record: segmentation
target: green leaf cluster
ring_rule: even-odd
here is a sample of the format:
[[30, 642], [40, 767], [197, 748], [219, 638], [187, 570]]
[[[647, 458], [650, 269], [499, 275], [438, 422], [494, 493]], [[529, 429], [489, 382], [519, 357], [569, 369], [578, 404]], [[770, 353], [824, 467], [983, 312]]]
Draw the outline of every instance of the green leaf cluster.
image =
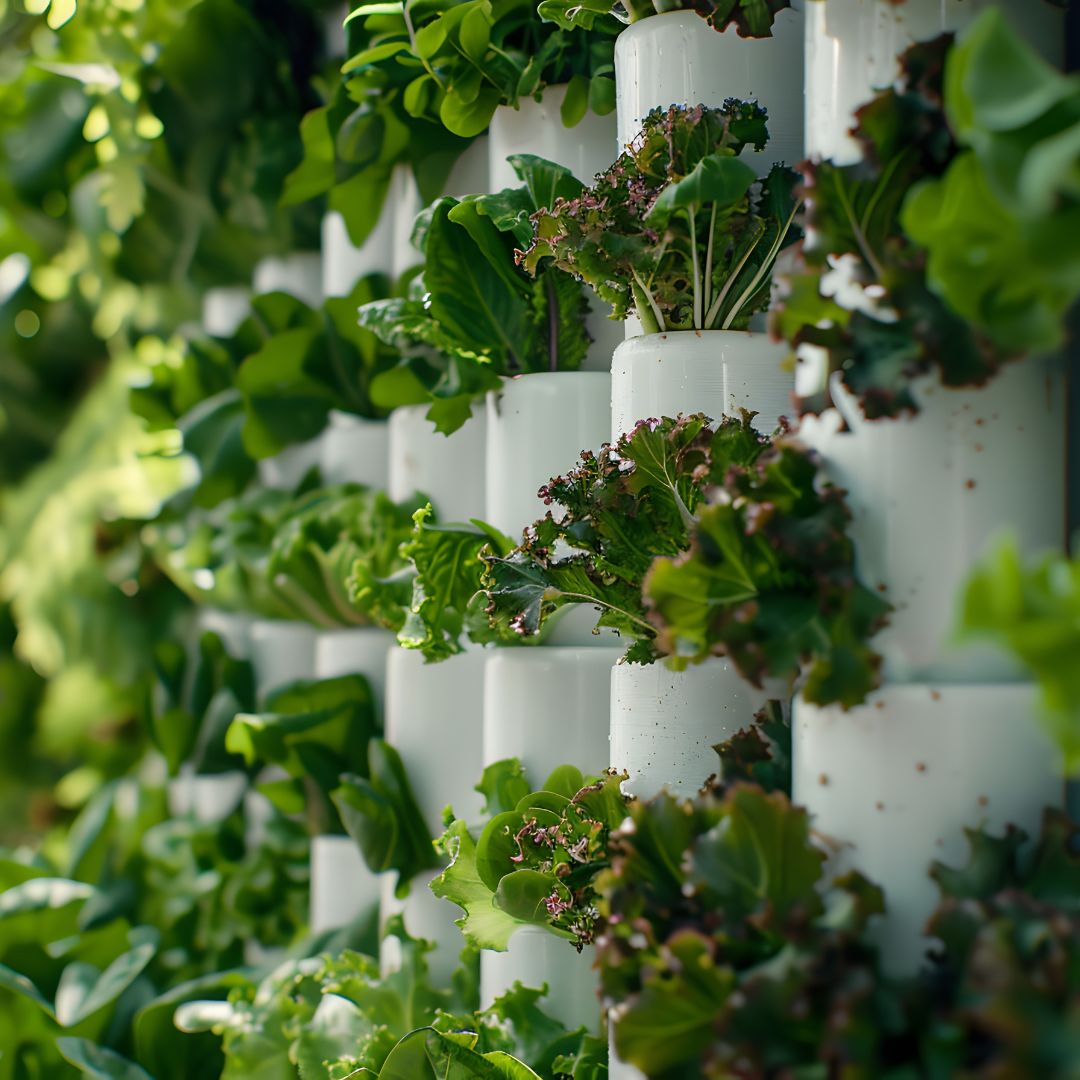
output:
[[964, 639], [982, 639], [1013, 655], [1025, 666], [1039, 687], [1041, 713], [1050, 734], [1063, 752], [1066, 768], [1073, 773], [1080, 767], [1080, 666], [1076, 663], [1080, 642], [1080, 561], [1053, 554], [1025, 566], [1015, 540], [1005, 540], [974, 570], [965, 587], [960, 603], [959, 630]]
[[501, 377], [536, 371], [574, 370], [581, 366], [589, 341], [583, 322], [588, 307], [581, 287], [567, 275], [552, 267], [533, 279], [515, 266], [515, 246], [523, 244], [530, 212], [581, 191], [581, 184], [564, 168], [531, 156], [511, 159], [525, 186], [493, 194], [441, 199], [418, 219], [414, 240], [423, 254], [422, 272], [408, 296], [372, 302], [360, 307], [360, 324], [403, 354], [398, 366], [377, 376], [372, 383], [373, 400], [382, 407], [429, 402], [428, 416], [439, 430], [449, 434], [466, 422], [476, 401], [501, 385]]
[[574, 35], [540, 20], [531, 0], [468, 0], [452, 3], [441, 0], [409, 0], [393, 4], [373, 3], [356, 8], [350, 20], [363, 23], [362, 39], [344, 69], [372, 80], [373, 72], [384, 73], [382, 85], [403, 86], [400, 100], [410, 117], [440, 124], [453, 134], [467, 139], [485, 132], [497, 107], [540, 96], [546, 86], [569, 84], [562, 108], [562, 120], [568, 128], [579, 122], [589, 108], [601, 115], [611, 112], [615, 105], [613, 49], [616, 20], [604, 17], [586, 33]]
[[289, 207], [324, 198], [329, 209], [342, 214], [352, 244], [362, 246], [382, 215], [398, 169], [408, 169], [424, 205], [441, 195], [454, 163], [470, 143], [433, 118], [409, 111], [407, 91], [416, 74], [407, 63], [409, 37], [401, 3], [374, 3], [355, 7], [346, 21], [346, 63], [323, 80], [322, 103], [304, 116], [299, 125], [304, 157], [285, 180], [282, 202]]
[[150, 737], [164, 758], [170, 774], [175, 775], [183, 763], [190, 762], [200, 774], [214, 774], [239, 767], [240, 761], [224, 751], [224, 734], [236, 713], [253, 710], [255, 706], [255, 679], [250, 663], [230, 656], [221, 638], [213, 632], [203, 632], [191, 657], [177, 641], [165, 640], [155, 643], [155, 664], [158, 692], [148, 715]]
[[626, 817], [626, 798], [620, 793], [621, 774], [587, 777], [572, 765], [558, 768], [538, 791], [529, 791], [519, 763], [511, 760], [489, 767], [477, 789], [487, 794], [489, 812], [500, 806], [474, 840], [465, 821], [453, 820], [439, 843], [451, 863], [430, 885], [434, 894], [460, 906], [465, 914], [458, 922], [467, 941], [481, 948], [505, 950], [513, 933], [523, 925], [540, 926], [574, 944], [579, 951], [594, 940], [597, 914], [594, 880], [607, 863], [607, 837]]
[[399, 629], [408, 608], [411, 584], [406, 560], [399, 548], [412, 535], [412, 516], [421, 501], [420, 497], [398, 504], [379, 491], [354, 484], [312, 488], [306, 478], [295, 493], [255, 487], [206, 511], [196, 507], [179, 521], [163, 521], [145, 529], [143, 536], [163, 571], [195, 602], [275, 618], [301, 620], [326, 628], [379, 624]]
[[612, 167], [576, 197], [565, 197], [533, 214], [534, 238], [519, 258], [533, 274], [551, 263], [583, 281], [613, 307], [615, 319], [634, 313], [647, 333], [673, 330], [746, 329], [751, 317], [768, 307], [773, 269], [778, 253], [797, 239], [796, 173], [777, 165], [761, 181], [741, 154], [748, 147], [763, 148], [768, 138], [765, 110], [755, 104], [730, 99], [720, 108], [674, 106], [649, 112], [639, 133]]

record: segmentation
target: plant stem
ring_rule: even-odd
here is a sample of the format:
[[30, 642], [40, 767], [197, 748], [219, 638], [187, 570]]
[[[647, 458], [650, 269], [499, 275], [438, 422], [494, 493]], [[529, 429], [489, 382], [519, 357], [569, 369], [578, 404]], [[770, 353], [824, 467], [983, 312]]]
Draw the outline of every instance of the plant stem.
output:
[[703, 305], [706, 311], [711, 310], [712, 272], [715, 227], [717, 212], [717, 205], [714, 200], [711, 211], [706, 252], [704, 284], [704, 300]]
[[739, 275], [756, 248], [764, 232], [762, 231], [744, 254], [738, 264], [734, 267], [707, 313], [705, 320], [705, 328], [712, 328], [712, 325], [717, 317], [723, 303]]
[[791, 214], [778, 233], [766, 258], [763, 262], [747, 287], [733, 306], [724, 321], [722, 329], [728, 329], [731, 323], [745, 302], [756, 291], [764, 277], [772, 270], [784, 239], [789, 231], [795, 216], [802, 204], [801, 200], [794, 204]]
[[663, 315], [656, 302], [651, 292], [644, 283], [637, 271], [635, 267], [631, 269], [636, 283], [648, 302], [658, 327], [658, 332], [662, 332], [666, 330], [666, 324]]
[[697, 246], [696, 214], [693, 207], [688, 207], [687, 211], [690, 228], [692, 268], [693, 280], [693, 314], [694, 328], [698, 330], [702, 329], [702, 295], [700, 269]]

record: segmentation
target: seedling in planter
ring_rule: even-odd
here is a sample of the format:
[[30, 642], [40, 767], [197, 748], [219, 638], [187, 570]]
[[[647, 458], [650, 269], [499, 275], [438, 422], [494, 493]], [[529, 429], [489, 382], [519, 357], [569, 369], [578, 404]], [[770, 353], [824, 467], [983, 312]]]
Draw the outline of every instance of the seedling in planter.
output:
[[586, 282], [613, 310], [615, 319], [635, 313], [646, 333], [677, 330], [746, 329], [752, 317], [768, 307], [774, 265], [780, 252], [797, 239], [796, 173], [778, 164], [761, 181], [742, 153], [749, 147], [763, 149], [768, 139], [765, 110], [755, 104], [730, 99], [720, 110], [706, 107], [655, 109], [646, 117], [640, 133], [610, 169], [577, 197], [563, 197], [533, 215], [534, 237], [518, 259], [533, 274], [541, 271], [550, 263]]

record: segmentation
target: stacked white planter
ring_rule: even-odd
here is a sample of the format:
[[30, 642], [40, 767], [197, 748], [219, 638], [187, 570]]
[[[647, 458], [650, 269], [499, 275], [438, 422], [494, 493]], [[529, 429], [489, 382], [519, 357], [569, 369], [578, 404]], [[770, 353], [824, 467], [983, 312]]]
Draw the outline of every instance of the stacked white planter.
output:
[[887, 963], [900, 970], [916, 967], [924, 954], [919, 933], [937, 898], [925, 874], [933, 858], [960, 859], [961, 827], [1014, 823], [1031, 832], [1037, 830], [1043, 804], [1060, 801], [1062, 785], [1054, 783], [1055, 757], [1035, 719], [1034, 694], [1010, 659], [988, 649], [955, 646], [953, 632], [957, 596], [987, 542], [1009, 529], [1027, 557], [1065, 544], [1065, 385], [1060, 365], [1029, 358], [1007, 366], [983, 389], [951, 390], [926, 377], [913, 387], [923, 409], [914, 417], [868, 422], [838, 385], [834, 395], [840, 407], [802, 421], [799, 437], [820, 452], [833, 481], [848, 491], [859, 570], [867, 585], [884, 588], [896, 611], [873, 643], [884, 657], [884, 686], [871, 702], [847, 713], [795, 703], [795, 798], [814, 813], [817, 829], [850, 846], [841, 854], [875, 878], [892, 900], [881, 938]]
[[393, 195], [395, 190], [392, 184], [383, 211], [371, 232], [361, 246], [354, 245], [349, 235], [343, 215], [335, 211], [329, 211], [322, 220], [321, 235], [322, 242], [321, 289], [325, 297], [342, 297], [348, 295], [361, 277], [374, 273], [389, 274], [392, 267], [394, 235]]
[[260, 699], [290, 682], [314, 677], [314, 661], [317, 632], [310, 624], [285, 620], [256, 619], [251, 622], [249, 637], [251, 650], [250, 659], [255, 671], [257, 691]]
[[487, 395], [488, 444], [486, 477], [488, 521], [509, 536], [519, 538], [524, 528], [545, 515], [548, 509], [538, 497], [536, 492], [553, 477], [565, 474], [577, 465], [582, 449], [596, 450], [609, 437], [610, 377], [603, 372], [554, 372], [529, 374], [506, 380], [500, 392]]
[[279, 291], [292, 295], [312, 307], [319, 307], [323, 301], [322, 284], [322, 261], [319, 252], [294, 252], [285, 256], [272, 256], [262, 259], [256, 266], [253, 273], [252, 290], [255, 296]]
[[[423, 656], [414, 650], [394, 649], [388, 655], [385, 726], [386, 739], [400, 754], [426, 824], [433, 837], [441, 836], [444, 807], [452, 806], [456, 815], [473, 824], [481, 820], [482, 798], [473, 788], [482, 774], [483, 686], [484, 657], [481, 651], [473, 649], [440, 664], [425, 664]], [[437, 949], [428, 958], [437, 979], [446, 980], [456, 965], [463, 942], [455, 921], [461, 914], [455, 905], [431, 895], [428, 885], [433, 875], [426, 874], [413, 881], [409, 896], [402, 901], [393, 896], [397, 876], [390, 874], [383, 883], [381, 909], [383, 921], [392, 914], [402, 913], [410, 933], [433, 940]], [[396, 939], [387, 940], [382, 958], [384, 970], [392, 970], [401, 963]]]
[[751, 724], [755, 713], [771, 699], [785, 697], [785, 687], [771, 684], [760, 690], [750, 685], [727, 659], [714, 658], [681, 672], [670, 670], [662, 661], [650, 665], [618, 664], [611, 670], [611, 765], [630, 774], [623, 790], [648, 798], [666, 786], [673, 794], [692, 798], [711, 775], [720, 773], [720, 761], [713, 747]]
[[440, 433], [426, 417], [427, 405], [400, 407], [392, 413], [389, 422], [389, 495], [396, 501], [404, 500], [419, 492], [431, 499], [439, 520], [460, 522], [485, 517], [484, 469], [487, 425], [484, 409], [476, 407], [472, 418], [450, 437]]
[[1064, 46], [1064, 13], [1039, 0], [907, 0], [902, 5], [873, 0], [830, 0], [826, 3], [811, 2], [806, 5], [806, 140], [808, 154], [847, 165], [861, 158], [858, 146], [848, 133], [854, 123], [853, 112], [868, 101], [874, 91], [891, 85], [897, 76], [897, 56], [915, 42], [929, 40], [945, 32], [962, 30], [989, 7], [999, 7], [1025, 39], [1052, 63], [1061, 64]]
[[640, 419], [703, 412], [716, 420], [722, 416], [738, 417], [741, 408], [757, 411], [753, 426], [763, 434], [775, 431], [780, 415], [790, 415], [794, 376], [783, 367], [788, 350], [763, 334], [728, 331], [684, 331], [631, 337], [619, 345], [612, 360], [612, 440], [631, 430]]
[[[601, 771], [608, 759], [607, 719], [610, 707], [610, 668], [619, 654], [618, 649], [542, 647], [498, 650], [488, 658], [485, 672], [483, 757], [485, 765], [510, 757], [519, 757], [534, 788], [539, 787], [556, 767], [569, 763], [587, 771]], [[591, 950], [578, 954], [571, 944], [540, 928], [523, 928], [515, 933], [506, 952], [484, 951], [481, 956], [481, 996], [484, 1007], [518, 980], [531, 987], [547, 981], [550, 991], [544, 1007], [567, 1025], [597, 1027], [600, 1014]]]
[[615, 53], [619, 145], [629, 143], [639, 131], [641, 122], [651, 109], [675, 104], [719, 106], [729, 97], [757, 101], [768, 110], [770, 139], [767, 149], [747, 159], [762, 173], [779, 160], [793, 166], [803, 158], [803, 19], [801, 10], [785, 10], [778, 13], [771, 38], [749, 39], [739, 37], [734, 28], [717, 34], [694, 11], [675, 11], [646, 18], [628, 27], [617, 37]]

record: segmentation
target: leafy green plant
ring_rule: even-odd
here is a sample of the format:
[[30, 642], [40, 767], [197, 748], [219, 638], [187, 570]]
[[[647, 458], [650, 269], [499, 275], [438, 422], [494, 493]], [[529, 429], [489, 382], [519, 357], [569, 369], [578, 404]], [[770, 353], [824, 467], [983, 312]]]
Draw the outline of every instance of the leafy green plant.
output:
[[[377, 961], [351, 951], [283, 965], [261, 983], [249, 982], [231, 991], [228, 1002], [192, 1002], [181, 1007], [176, 1022], [186, 1031], [212, 1030], [222, 1037], [226, 1064], [222, 1080], [268, 1074], [298, 1078], [407, 1077], [413, 1080], [447, 1075], [487, 1077], [577, 1077], [588, 1080], [598, 1075], [583, 1068], [562, 1069], [561, 1062], [572, 1057], [596, 1056], [598, 1041], [580, 1029], [569, 1033], [543, 1013], [536, 1003], [540, 992], [517, 986], [487, 1009], [478, 1012], [472, 968], [476, 954], [466, 950], [451, 989], [434, 986], [425, 957], [432, 945], [409, 936], [398, 916], [388, 924], [387, 934], [399, 940], [403, 961], [396, 972], [381, 978]], [[520, 1055], [537, 1071], [532, 1071], [511, 1055]]]
[[535, 280], [516, 268], [514, 251], [529, 235], [528, 215], [539, 207], [551, 206], [559, 196], [577, 194], [582, 186], [566, 169], [530, 155], [511, 159], [525, 187], [487, 195], [442, 199], [419, 218], [414, 238], [423, 255], [423, 271], [408, 297], [372, 302], [360, 308], [360, 323], [404, 354], [399, 366], [378, 376], [372, 383], [373, 399], [382, 406], [430, 402], [428, 416], [439, 430], [449, 434], [468, 420], [474, 402], [488, 391], [499, 389], [502, 376], [538, 371], [576, 370], [584, 359], [589, 339], [583, 323], [588, 306], [579, 283], [555, 268], [543, 271]]
[[843, 168], [830, 162], [804, 163], [806, 240], [802, 268], [786, 281], [786, 295], [774, 306], [772, 330], [793, 345], [815, 345], [824, 354], [820, 385], [800, 402], [802, 411], [819, 411], [832, 403], [831, 382], [840, 379], [870, 419], [917, 411], [912, 380], [931, 373], [947, 386], [981, 385], [1021, 352], [1054, 348], [1064, 339], [1064, 315], [1076, 296], [1077, 268], [1069, 258], [1076, 246], [1067, 242], [1080, 220], [1065, 176], [1075, 155], [1066, 149], [1077, 84], [1044, 65], [992, 12], [956, 47], [949, 36], [914, 46], [900, 58], [900, 80], [858, 111], [854, 136], [863, 148], [864, 161]]
[[[666, 795], [630, 805], [628, 824], [611, 835], [610, 868], [597, 879], [603, 927], [597, 943], [604, 999], [613, 1006], [613, 1040], [619, 1056], [655, 1078], [724, 1074], [730, 1070], [758, 1076], [818, 1061], [836, 1069], [849, 1060], [848, 1043], [858, 1052], [853, 1061], [872, 1075], [876, 1056], [872, 1038], [857, 1044], [852, 1033], [873, 1035], [885, 1012], [863, 985], [876, 977], [873, 951], [859, 940], [869, 917], [882, 910], [881, 892], [854, 874], [821, 893], [823, 854], [812, 844], [808, 816], [784, 797], [742, 784], [683, 803]], [[664, 1037], [676, 1029], [680, 1038]]]
[[1011, 28], [997, 9], [984, 13], [948, 54], [944, 84], [946, 117], [961, 149], [942, 177], [926, 180], [908, 193], [900, 218], [907, 235], [925, 249], [927, 285], [958, 314], [1004, 351], [1044, 351], [1060, 348], [1066, 338], [1065, 316], [1080, 293], [1080, 260], [1075, 256], [1080, 235], [1080, 201], [1075, 180], [1080, 132], [1080, 79], [1062, 74], [1043, 60]]
[[429, 505], [415, 512], [413, 537], [401, 548], [401, 554], [412, 562], [415, 571], [411, 603], [397, 639], [404, 648], [419, 649], [428, 661], [442, 660], [463, 651], [462, 637], [467, 633], [470, 640], [478, 643], [493, 640], [507, 643], [503, 636], [490, 629], [484, 610], [485, 602], [480, 591], [484, 564], [479, 554], [486, 549], [505, 556], [510, 550], [513, 542], [483, 521], [467, 525], [430, 523], [431, 509]]
[[143, 532], [162, 569], [196, 602], [276, 618], [295, 619], [328, 628], [378, 623], [399, 629], [407, 612], [411, 587], [407, 562], [398, 549], [412, 534], [412, 516], [421, 499], [396, 504], [383, 493], [353, 483], [313, 489], [305, 480], [295, 494], [255, 487], [208, 510], [192, 509], [181, 522], [162, 521]]
[[768, 676], [793, 682], [803, 666], [808, 669], [804, 691], [812, 699], [857, 703], [876, 683], [877, 657], [866, 644], [888, 607], [855, 578], [853, 548], [844, 531], [849, 517], [841, 492], [822, 482], [814, 459], [789, 437], [768, 440], [753, 430], [749, 413], [713, 427], [699, 415], [643, 422], [613, 445], [583, 454], [583, 465], [544, 488], [544, 497], [564, 509], [558, 519], [550, 513], [526, 532], [523, 544], [502, 558], [487, 552], [484, 582], [489, 620], [502, 632], [533, 636], [553, 613], [568, 605], [591, 604], [598, 610], [597, 628], [609, 628], [632, 639], [625, 658], [638, 663], [665, 656], [674, 667], [726, 654], [755, 686]]
[[721, 33], [733, 25], [740, 37], [759, 38], [771, 36], [774, 19], [779, 12], [790, 7], [790, 0], [692, 0], [686, 3], [669, 4], [659, 0], [587, 0], [579, 4], [569, 0], [541, 0], [537, 10], [543, 19], [552, 21], [564, 29], [591, 28], [597, 20], [612, 16], [631, 24], [653, 15], [679, 10], [694, 11]]
[[958, 628], [965, 639], [984, 639], [1016, 657], [1031, 674], [1039, 686], [1042, 714], [1049, 731], [1063, 752], [1067, 769], [1074, 773], [1080, 766], [1080, 675], [1075, 660], [1080, 643], [1080, 563], [1061, 555], [1049, 555], [1025, 567], [1015, 540], [1002, 541], [972, 573], [962, 595]]
[[363, 677], [356, 675], [318, 681], [300, 681], [270, 694], [261, 713], [241, 713], [234, 719], [226, 735], [226, 748], [242, 755], [249, 766], [259, 763], [274, 764], [284, 769], [293, 780], [264, 784], [261, 789], [284, 813], [306, 812], [312, 833], [347, 833], [356, 841], [369, 867], [377, 873], [390, 869], [398, 870], [398, 890], [404, 894], [415, 874], [438, 865], [429, 834], [398, 753], [380, 737], [370, 687]]
[[469, 145], [469, 141], [447, 130], [438, 118], [412, 114], [407, 107], [406, 91], [416, 72], [400, 61], [409, 44], [402, 5], [375, 4], [356, 7], [345, 22], [347, 63], [324, 78], [321, 89], [323, 103], [303, 116], [299, 129], [303, 145], [303, 160], [286, 178], [282, 202], [286, 205], [297, 205], [325, 197], [328, 208], [341, 214], [353, 245], [362, 246], [383, 214], [397, 168], [409, 169], [424, 205], [441, 195], [456, 159]]
[[396, 579], [408, 564], [398, 550], [411, 534], [412, 518], [420, 498], [396, 504], [384, 493], [352, 484], [311, 491], [286, 509], [270, 544], [265, 571], [272, 589], [299, 616], [318, 625], [330, 627], [379, 623], [399, 629], [408, 603], [408, 582]]
[[801, 694], [806, 700], [820, 704], [838, 702], [845, 708], [861, 703], [878, 682], [880, 659], [868, 642], [884, 622], [890, 605], [856, 578], [854, 545], [845, 533], [850, 516], [843, 494], [823, 477], [817, 460], [796, 442], [782, 437], [748, 461], [730, 463], [698, 509], [685, 553], [655, 559], [643, 584], [644, 601], [658, 633], [658, 649], [678, 665], [716, 655], [728, 655], [742, 674], [757, 686], [768, 676], [793, 682], [802, 671]]
[[572, 765], [557, 769], [537, 792], [530, 791], [519, 762], [511, 760], [490, 766], [477, 789], [488, 793], [488, 812], [498, 808], [474, 840], [465, 821], [453, 820], [439, 843], [451, 863], [430, 885], [434, 894], [457, 904], [466, 913], [458, 923], [467, 941], [481, 948], [505, 950], [512, 934], [523, 925], [539, 925], [581, 949], [593, 941], [596, 918], [594, 878], [607, 863], [607, 836], [626, 817], [626, 801], [619, 788], [623, 775], [586, 777]]
[[157, 700], [148, 713], [150, 737], [164, 758], [171, 775], [175, 775], [183, 763], [190, 762], [199, 773], [212, 774], [237, 768], [240, 760], [224, 752], [225, 730], [237, 712], [253, 710], [255, 703], [255, 679], [250, 663], [230, 656], [221, 638], [210, 631], [199, 635], [193, 656], [189, 657], [181, 644], [173, 640], [158, 641], [155, 653], [158, 687]]
[[385, 78], [398, 81], [409, 75], [401, 99], [406, 111], [414, 117], [438, 121], [454, 134], [467, 138], [484, 133], [497, 107], [540, 96], [546, 86], [569, 84], [561, 109], [565, 126], [577, 124], [589, 108], [601, 115], [612, 112], [615, 106], [613, 52], [616, 23], [613, 19], [594, 20], [589, 33], [574, 35], [540, 21], [530, 0], [493, 5], [487, 0], [468, 0], [464, 3], [433, 3], [429, 0], [406, 0], [402, 5], [365, 4], [354, 11], [350, 19], [363, 21], [365, 39], [343, 69], [363, 75], [374, 69], [397, 71]]
[[621, 319], [633, 311], [646, 333], [673, 330], [746, 329], [752, 316], [768, 307], [773, 267], [780, 252], [797, 239], [796, 173], [776, 165], [760, 183], [752, 167], [738, 155], [749, 146], [760, 150], [767, 142], [766, 112], [756, 104], [730, 100], [718, 109], [702, 106], [655, 109], [644, 119], [643, 128], [611, 168], [578, 196], [561, 198], [533, 214], [534, 237], [518, 259], [533, 274], [550, 263], [588, 283]]

